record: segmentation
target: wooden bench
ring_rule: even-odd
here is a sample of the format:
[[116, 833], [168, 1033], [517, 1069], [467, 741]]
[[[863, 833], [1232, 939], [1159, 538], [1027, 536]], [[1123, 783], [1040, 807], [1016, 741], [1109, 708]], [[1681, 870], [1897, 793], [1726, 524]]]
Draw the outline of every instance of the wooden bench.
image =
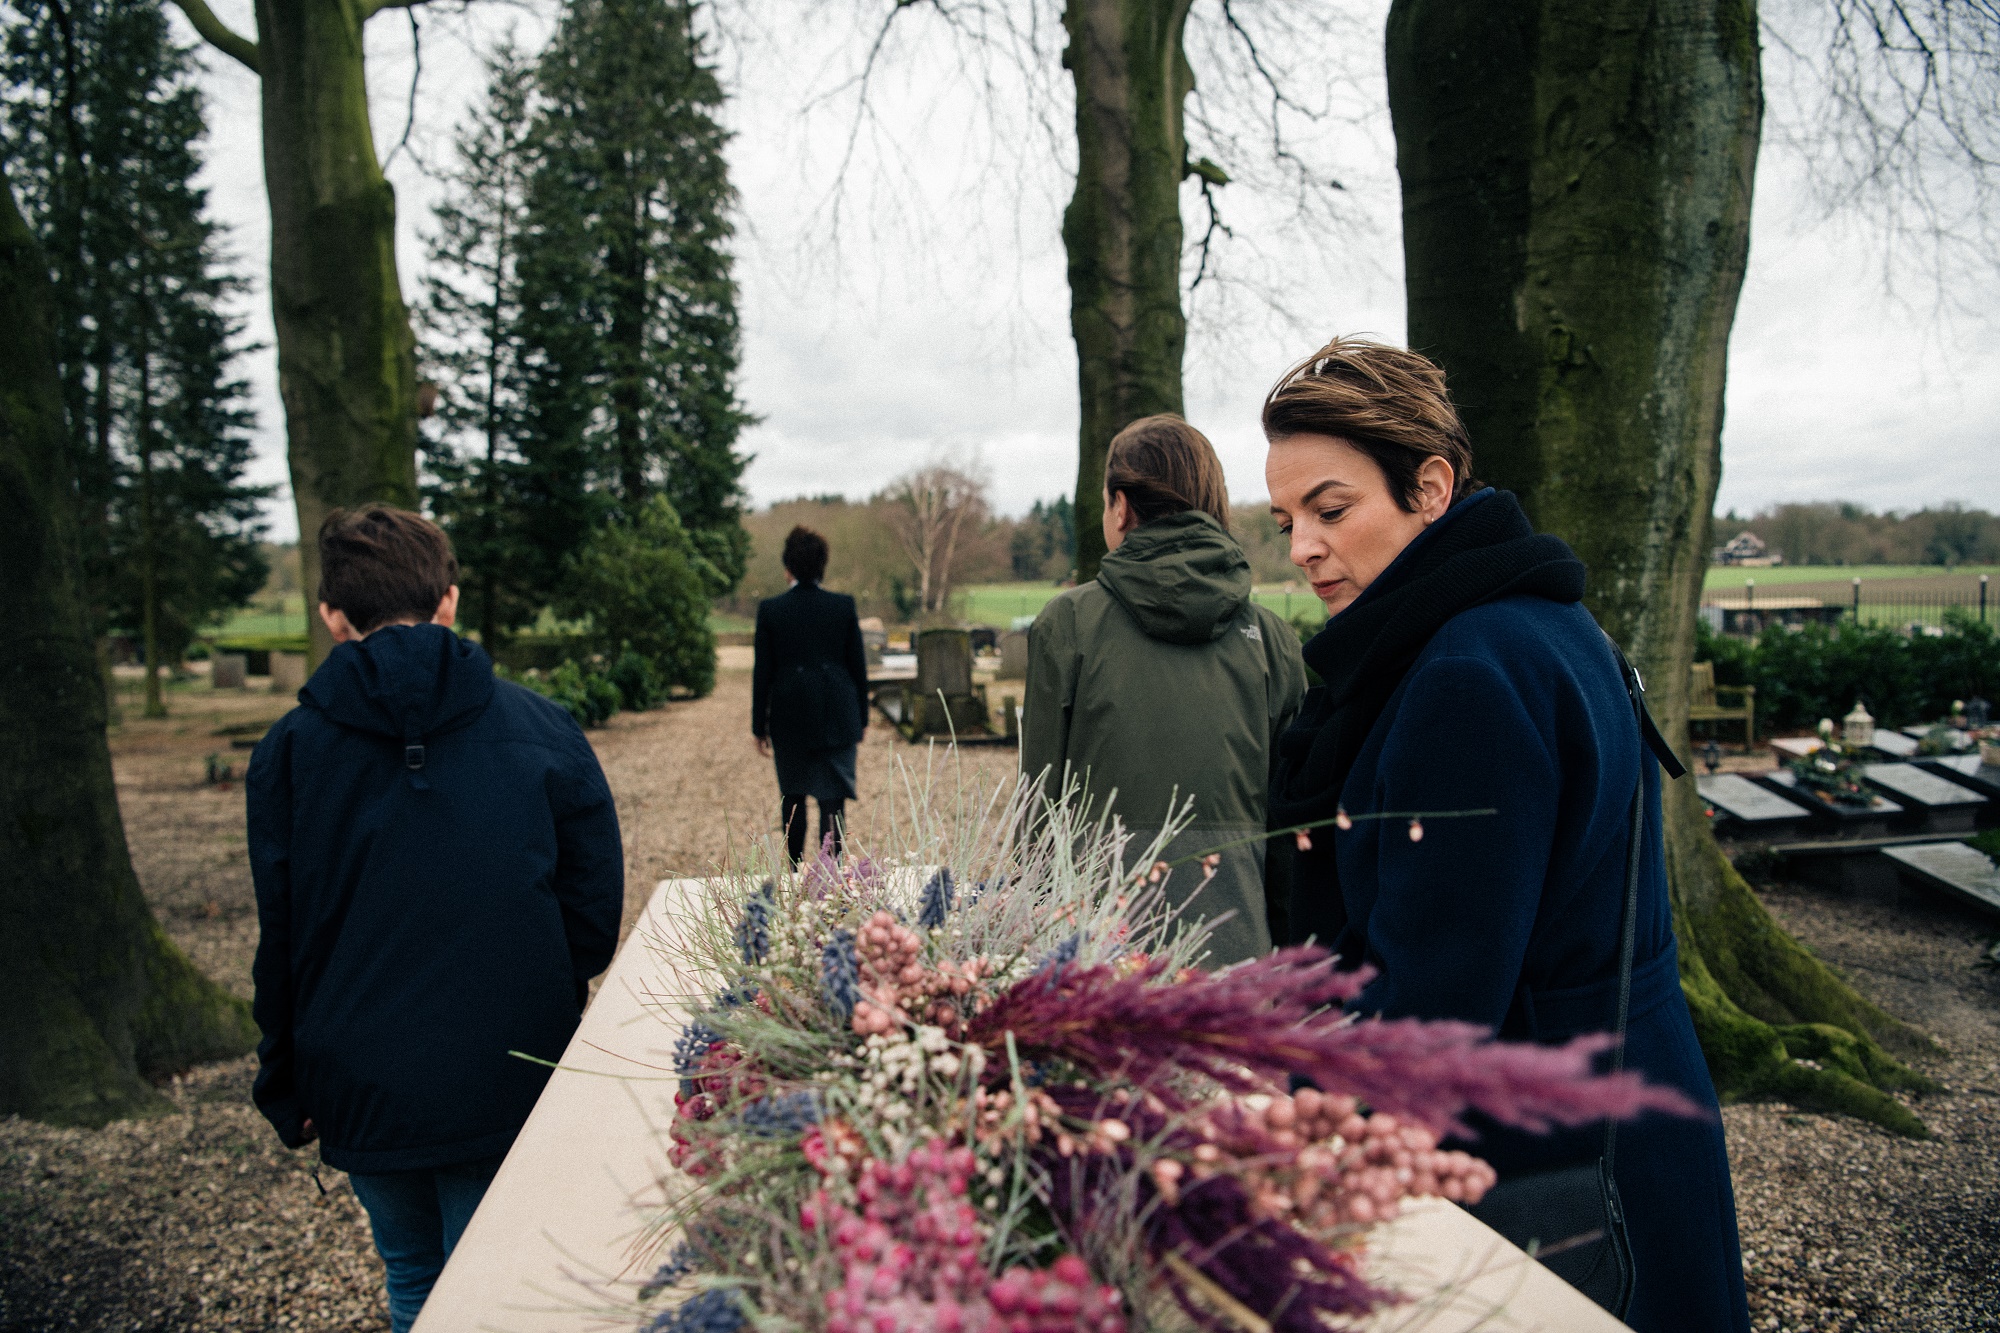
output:
[[[1742, 720], [1744, 724], [1746, 749], [1754, 746], [1755, 686], [1720, 686], [1716, 685], [1714, 663], [1698, 662], [1691, 665], [1689, 722]], [[1720, 695], [1734, 695], [1739, 701], [1736, 706], [1726, 706], [1718, 700]]]

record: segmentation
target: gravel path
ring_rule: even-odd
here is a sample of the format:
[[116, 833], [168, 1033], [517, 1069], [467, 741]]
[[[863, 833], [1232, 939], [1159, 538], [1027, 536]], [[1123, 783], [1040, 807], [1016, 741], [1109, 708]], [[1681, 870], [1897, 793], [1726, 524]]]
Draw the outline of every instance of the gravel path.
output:
[[[2000, 975], [1982, 960], [1995, 932], [1991, 923], [1914, 889], [1847, 898], [1774, 884], [1763, 895], [1788, 928], [1885, 1006], [1936, 1035], [1949, 1054], [1929, 1069], [1948, 1089], [1916, 1106], [1938, 1137], [1918, 1144], [1849, 1122], [1769, 1105], [1726, 1109], [1756, 1327], [1802, 1333], [2000, 1330]], [[362, 1214], [341, 1174], [282, 1148], [248, 1101], [254, 1060], [198, 1068], [168, 1087], [173, 1113], [87, 1132], [0, 1119], [0, 1333], [48, 1330], [386, 1329], [381, 1277]], [[246, 760], [215, 729], [273, 719], [284, 705], [268, 696], [195, 693], [174, 696], [172, 719], [128, 723], [114, 740], [121, 803], [142, 885], [169, 935], [221, 984], [247, 996], [257, 927], [243, 844], [241, 787], [202, 783], [208, 753]], [[775, 824], [775, 784], [747, 737], [748, 673], [725, 669], [711, 698], [617, 719], [592, 736], [618, 799], [625, 837], [628, 925], [658, 878], [702, 872]], [[914, 764], [959, 762], [970, 776], [1006, 773], [1013, 751], [972, 748], [956, 761], [900, 745], [875, 726], [861, 754], [857, 835], [894, 814], [894, 754]]]

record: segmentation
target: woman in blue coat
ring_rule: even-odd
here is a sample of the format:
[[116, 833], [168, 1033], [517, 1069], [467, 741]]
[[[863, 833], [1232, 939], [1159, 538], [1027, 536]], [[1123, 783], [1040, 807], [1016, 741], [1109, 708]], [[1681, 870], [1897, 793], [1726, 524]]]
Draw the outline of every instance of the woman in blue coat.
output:
[[[1653, 1115], [1619, 1127], [1614, 1169], [1633, 1248], [1634, 1283], [1627, 1321], [1642, 1333], [1749, 1329], [1730, 1176], [1715, 1094], [1680, 990], [1660, 830], [1658, 767], [1643, 747], [1619, 663], [1582, 602], [1585, 569], [1560, 539], [1535, 534], [1511, 493], [1474, 489], [1469, 444], [1438, 367], [1417, 354], [1355, 339], [1337, 339], [1284, 377], [1267, 397], [1263, 415], [1272, 512], [1331, 618], [1303, 655], [1322, 680], [1281, 742], [1270, 802], [1274, 828], [1387, 812], [1495, 812], [1485, 816], [1357, 819], [1300, 836], [1290, 915], [1294, 943], [1311, 938], [1378, 973], [1353, 1007], [1359, 1012], [1481, 1023], [1509, 1039], [1551, 1042], [1616, 1028], [1621, 919], [1635, 788], [1643, 783], [1637, 934], [1624, 1064], [1709, 1109], [1706, 1120]], [[1473, 1149], [1509, 1177], [1597, 1161], [1603, 1132], [1589, 1128], [1539, 1137], [1488, 1125]]]

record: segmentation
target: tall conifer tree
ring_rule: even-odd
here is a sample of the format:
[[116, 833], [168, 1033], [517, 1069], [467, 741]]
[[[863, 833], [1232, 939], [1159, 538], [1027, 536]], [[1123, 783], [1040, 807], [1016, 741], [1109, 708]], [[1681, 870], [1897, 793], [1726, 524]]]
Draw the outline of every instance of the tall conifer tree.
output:
[[[545, 478], [586, 477], [624, 516], [636, 515], [652, 494], [667, 496], [700, 552], [733, 584], [741, 577], [748, 541], [740, 526], [740, 476], [746, 461], [734, 444], [748, 418], [735, 393], [739, 335], [729, 243], [732, 196], [722, 151], [727, 137], [715, 118], [723, 94], [692, 27], [692, 7], [681, 0], [572, 0], [540, 64], [535, 146], [540, 158], [530, 196], [530, 225], [521, 259], [524, 328], [539, 354], [528, 381], [526, 461]], [[569, 515], [554, 512], [544, 539], [577, 550], [592, 515], [572, 496]], [[561, 531], [564, 516], [579, 525], [569, 541]]]
[[425, 243], [429, 261], [424, 302], [418, 310], [422, 361], [439, 386], [437, 421], [443, 437], [430, 448], [430, 506], [452, 535], [465, 593], [462, 615], [490, 648], [506, 632], [535, 618], [541, 606], [532, 591], [549, 586], [548, 570], [538, 570], [534, 496], [542, 493], [521, 450], [527, 423], [525, 395], [533, 351], [524, 339], [519, 258], [527, 221], [528, 190], [536, 159], [530, 131], [535, 65], [509, 42], [487, 56], [488, 93], [456, 132], [453, 164], [443, 173], [447, 191], [434, 211], [434, 230]]
[[206, 193], [196, 186], [203, 110], [190, 51], [174, 43], [159, 4], [76, 0], [59, 7], [34, 0], [9, 5], [5, 60], [6, 120], [19, 152], [18, 175], [57, 281], [57, 354], [64, 393], [66, 435], [83, 514], [86, 591], [95, 631], [124, 630], [141, 640], [148, 669], [147, 712], [162, 712], [159, 670], [179, 660], [202, 622], [252, 595], [267, 573], [258, 548], [258, 503], [268, 492], [242, 482], [251, 454], [245, 384], [232, 373], [242, 325], [224, 306], [245, 284], [225, 271], [217, 226], [206, 216]]

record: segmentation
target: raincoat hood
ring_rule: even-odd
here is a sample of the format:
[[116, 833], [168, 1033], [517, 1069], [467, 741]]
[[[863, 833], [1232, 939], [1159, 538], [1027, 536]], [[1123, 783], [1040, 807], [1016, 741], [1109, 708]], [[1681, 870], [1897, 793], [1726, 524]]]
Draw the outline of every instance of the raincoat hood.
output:
[[411, 742], [456, 729], [472, 721], [491, 699], [495, 689], [492, 660], [480, 646], [437, 624], [385, 626], [362, 639], [337, 645], [300, 692], [299, 699], [342, 726]]
[[1151, 638], [1178, 644], [1200, 644], [1217, 640], [1241, 611], [1253, 588], [1249, 560], [1236, 540], [1208, 514], [1188, 510], [1132, 528], [1119, 548], [1103, 557], [1097, 580]]

